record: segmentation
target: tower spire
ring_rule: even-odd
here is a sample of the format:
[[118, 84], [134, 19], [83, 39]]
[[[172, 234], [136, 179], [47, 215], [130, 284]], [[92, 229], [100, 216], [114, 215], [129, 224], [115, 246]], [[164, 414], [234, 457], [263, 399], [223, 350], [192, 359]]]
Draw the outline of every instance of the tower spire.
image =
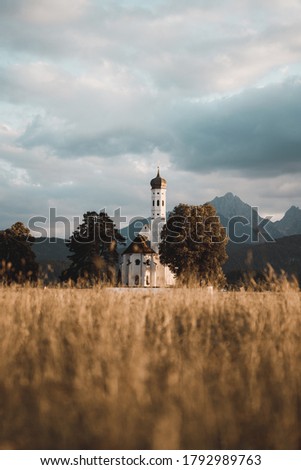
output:
[[167, 183], [165, 179], [160, 176], [160, 169], [157, 165], [157, 176], [151, 180], [150, 184], [151, 186], [151, 219], [157, 219], [166, 220], [166, 191]]

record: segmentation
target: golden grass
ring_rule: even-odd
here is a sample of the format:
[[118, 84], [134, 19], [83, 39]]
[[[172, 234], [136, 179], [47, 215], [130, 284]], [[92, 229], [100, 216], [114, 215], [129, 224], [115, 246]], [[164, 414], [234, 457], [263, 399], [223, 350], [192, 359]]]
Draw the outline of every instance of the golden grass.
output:
[[301, 296], [299, 291], [289, 288], [281, 293], [210, 292], [199, 289], [136, 290], [86, 289], [0, 288], [0, 448], [27, 449], [291, 449], [301, 447]]

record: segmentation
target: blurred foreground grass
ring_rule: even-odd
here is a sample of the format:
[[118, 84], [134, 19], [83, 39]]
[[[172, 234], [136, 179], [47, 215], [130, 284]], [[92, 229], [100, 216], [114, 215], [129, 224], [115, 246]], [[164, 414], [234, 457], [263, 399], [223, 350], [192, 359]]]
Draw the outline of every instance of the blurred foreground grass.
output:
[[246, 292], [210, 292], [199, 289], [133, 290], [79, 289], [0, 288], [0, 449], [292, 449], [301, 447], [301, 296], [299, 290], [289, 289], [279, 292], [250, 293]]

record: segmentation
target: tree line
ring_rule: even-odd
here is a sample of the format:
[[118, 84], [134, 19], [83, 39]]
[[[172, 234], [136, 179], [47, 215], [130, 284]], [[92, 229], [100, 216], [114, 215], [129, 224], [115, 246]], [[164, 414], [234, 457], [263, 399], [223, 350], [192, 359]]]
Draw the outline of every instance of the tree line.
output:
[[[162, 230], [159, 248], [160, 261], [170, 269], [182, 283], [192, 282], [200, 284], [212, 283], [221, 285], [225, 282], [222, 267], [227, 258], [226, 251], [227, 238], [226, 233], [217, 216], [214, 207], [209, 204], [195, 206], [180, 204], [174, 208]], [[110, 217], [104, 212], [88, 212], [83, 215], [83, 220], [66, 243], [70, 253], [68, 257], [71, 265], [60, 274], [60, 283], [68, 282], [75, 284], [81, 281], [90, 286], [101, 283], [117, 284], [119, 280], [117, 267], [119, 257], [117, 247], [125, 244], [126, 240], [121, 234]], [[32, 247], [35, 240], [31, 235], [29, 229], [20, 222], [16, 222], [12, 227], [0, 231], [0, 258], [1, 262], [0, 277], [0, 282], [9, 285], [13, 283], [36, 283], [39, 275], [39, 269]]]

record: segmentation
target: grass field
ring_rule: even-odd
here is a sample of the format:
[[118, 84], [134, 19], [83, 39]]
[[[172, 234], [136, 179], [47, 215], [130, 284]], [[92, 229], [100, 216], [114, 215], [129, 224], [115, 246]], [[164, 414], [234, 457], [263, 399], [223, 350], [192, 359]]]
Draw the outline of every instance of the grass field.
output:
[[300, 291], [289, 288], [280, 292], [210, 292], [199, 289], [136, 290], [79, 289], [0, 288], [0, 449], [292, 449], [301, 447], [301, 297]]

